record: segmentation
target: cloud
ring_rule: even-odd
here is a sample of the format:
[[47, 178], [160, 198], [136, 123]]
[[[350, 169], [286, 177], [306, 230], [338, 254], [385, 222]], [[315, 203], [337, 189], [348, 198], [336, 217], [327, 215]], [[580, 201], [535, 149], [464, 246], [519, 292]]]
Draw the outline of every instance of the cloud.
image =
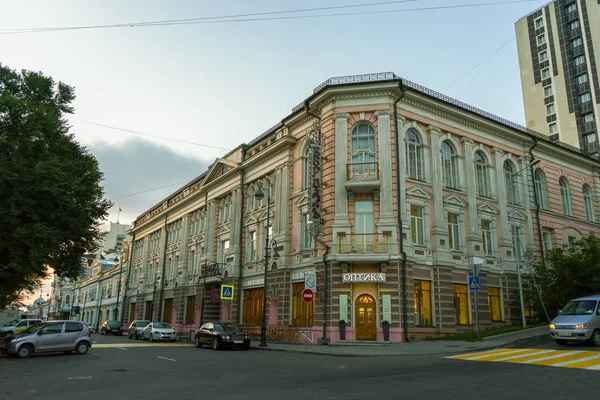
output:
[[116, 222], [118, 208], [121, 206], [120, 223], [129, 223], [146, 210], [165, 198], [179, 188], [205, 171], [210, 162], [199, 158], [195, 158], [179, 154], [168, 147], [144, 140], [138, 139], [132, 139], [116, 144], [102, 142], [87, 146], [89, 151], [98, 159], [100, 169], [104, 174], [103, 184], [106, 197], [114, 202], [114, 206], [110, 211], [109, 220]]

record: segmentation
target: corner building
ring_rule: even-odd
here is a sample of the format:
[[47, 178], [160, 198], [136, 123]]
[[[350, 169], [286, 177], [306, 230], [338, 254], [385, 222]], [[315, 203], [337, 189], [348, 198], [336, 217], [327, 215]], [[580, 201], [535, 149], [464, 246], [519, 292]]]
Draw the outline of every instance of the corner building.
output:
[[[397, 342], [426, 336], [474, 329], [475, 315], [474, 295], [478, 295], [480, 324], [483, 329], [521, 321], [516, 269], [518, 259], [525, 274], [528, 270], [525, 255], [529, 250], [539, 257], [550, 248], [598, 231], [599, 162], [574, 148], [403, 79], [391, 73], [329, 78], [279, 123], [249, 143], [241, 145], [214, 162], [206, 172], [133, 221], [131, 269], [127, 280], [125, 322], [140, 318], [169, 321], [185, 336], [204, 321], [223, 319], [252, 329], [261, 324], [265, 294], [269, 340], [318, 342], [325, 327], [327, 340], [340, 340], [339, 320], [347, 322], [346, 339], [383, 340], [383, 321], [390, 322], [390, 340]], [[307, 133], [318, 123], [322, 136], [322, 228], [318, 242], [311, 236], [310, 149]], [[302, 300], [305, 272], [317, 272], [316, 300], [307, 306]], [[480, 292], [469, 292], [468, 279], [474, 257], [483, 259]], [[267, 288], [264, 292], [265, 234], [269, 234], [271, 256], [276, 249], [279, 259], [269, 258]], [[220, 300], [220, 284], [234, 285], [234, 300]], [[261, 182], [264, 197], [260, 202], [254, 195]]]

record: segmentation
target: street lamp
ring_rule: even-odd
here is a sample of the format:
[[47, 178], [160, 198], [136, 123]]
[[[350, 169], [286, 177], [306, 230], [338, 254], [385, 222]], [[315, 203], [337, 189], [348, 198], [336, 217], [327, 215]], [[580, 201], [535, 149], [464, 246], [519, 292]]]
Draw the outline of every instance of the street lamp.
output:
[[516, 266], [517, 270], [518, 284], [520, 303], [522, 320], [522, 324], [525, 329], [526, 326], [526, 322], [523, 292], [520, 262], [520, 250], [519, 241], [517, 235], [517, 230], [515, 222], [515, 205], [516, 189], [514, 179], [514, 177], [526, 169], [540, 163], [539, 159], [532, 161], [518, 171], [509, 174], [509, 179], [511, 187], [511, 205], [513, 241], [513, 248]]
[[[273, 260], [277, 261], [280, 257], [277, 251], [277, 243], [274, 239], [269, 243], [270, 210], [270, 182], [268, 182], [267, 189], [267, 226], [265, 238], [265, 256], [264, 277], [263, 298], [264, 302], [263, 307], [263, 315], [261, 329], [261, 341], [259, 346], [263, 347], [267, 346], [266, 340], [267, 332], [266, 310], [267, 308], [267, 284], [268, 274], [269, 252], [269, 245], [271, 245], [273, 252]], [[257, 184], [258, 188], [254, 195], [256, 199], [260, 201], [264, 198], [264, 194], [262, 190], [263, 182], [259, 180]]]

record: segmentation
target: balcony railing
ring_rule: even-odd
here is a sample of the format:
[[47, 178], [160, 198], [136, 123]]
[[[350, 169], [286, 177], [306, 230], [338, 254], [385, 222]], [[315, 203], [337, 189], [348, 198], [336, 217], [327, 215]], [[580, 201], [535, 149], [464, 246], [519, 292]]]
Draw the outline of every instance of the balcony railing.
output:
[[355, 254], [378, 253], [388, 253], [389, 251], [390, 236], [386, 234], [375, 233], [365, 234], [352, 234], [348, 235], [343, 233], [338, 233], [338, 254]]
[[375, 161], [370, 163], [355, 163], [347, 164], [347, 181], [353, 181], [357, 182], [364, 181], [377, 181], [379, 178], [378, 164]]
[[218, 263], [207, 263], [209, 264], [202, 265], [200, 271], [200, 278], [222, 277], [222, 269], [223, 265]]

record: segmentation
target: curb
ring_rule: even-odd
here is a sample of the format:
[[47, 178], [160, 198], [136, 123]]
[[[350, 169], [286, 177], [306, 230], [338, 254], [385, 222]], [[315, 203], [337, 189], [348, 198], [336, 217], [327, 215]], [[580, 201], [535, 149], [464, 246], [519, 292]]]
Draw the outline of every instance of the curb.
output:
[[537, 335], [508, 342], [492, 344], [475, 349], [465, 349], [445, 352], [429, 353], [415, 353], [393, 354], [352, 354], [326, 353], [317, 351], [310, 349], [300, 349], [288, 348], [284, 349], [280, 348], [264, 347], [257, 347], [251, 346], [249, 350], [270, 351], [300, 353], [325, 356], [340, 357], [408, 357], [412, 356], [416, 357], [431, 356], [446, 356], [469, 353], [474, 353], [486, 351], [506, 346], [519, 346], [528, 347], [540, 344], [545, 343], [549, 336], [546, 332], [545, 334]]

